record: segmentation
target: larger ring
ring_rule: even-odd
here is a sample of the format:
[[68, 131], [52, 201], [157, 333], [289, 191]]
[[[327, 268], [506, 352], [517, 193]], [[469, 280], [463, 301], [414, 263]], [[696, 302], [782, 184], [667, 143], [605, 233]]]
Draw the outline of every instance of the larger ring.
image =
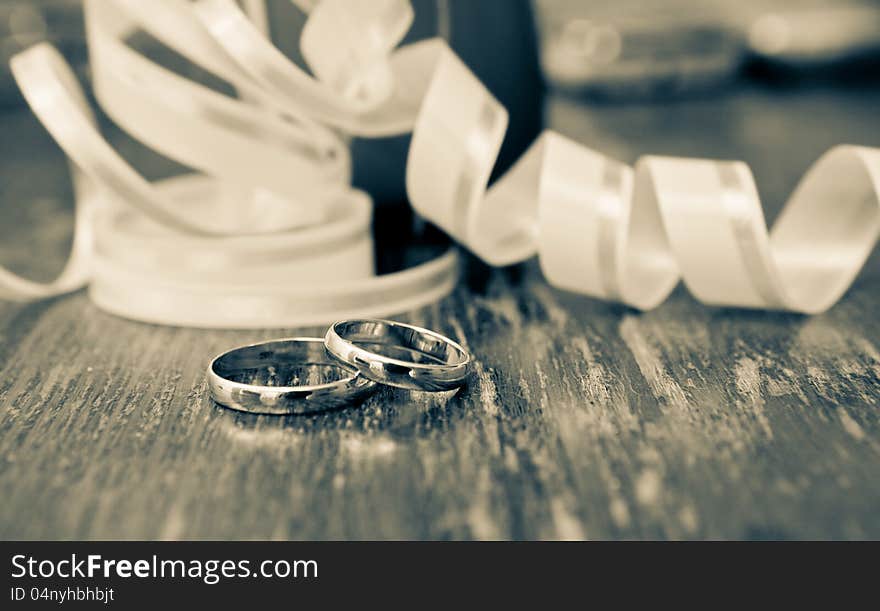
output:
[[[353, 369], [329, 357], [324, 349], [323, 340], [318, 338], [289, 338], [258, 343], [237, 348], [224, 353], [213, 359], [207, 370], [210, 391], [214, 400], [221, 405], [244, 412], [279, 415], [312, 413], [342, 407], [363, 398], [376, 389], [376, 385]], [[317, 372], [305, 370], [309, 368], [331, 368], [344, 374], [328, 382], [323, 374], [317, 384], [309, 379]]]
[[391, 321], [371, 319], [359, 319], [337, 322], [331, 326], [324, 340], [327, 351], [340, 360], [358, 369], [364, 377], [383, 384], [411, 390], [442, 391], [454, 389], [462, 385], [466, 378], [471, 357], [463, 347], [447, 337], [419, 327]]

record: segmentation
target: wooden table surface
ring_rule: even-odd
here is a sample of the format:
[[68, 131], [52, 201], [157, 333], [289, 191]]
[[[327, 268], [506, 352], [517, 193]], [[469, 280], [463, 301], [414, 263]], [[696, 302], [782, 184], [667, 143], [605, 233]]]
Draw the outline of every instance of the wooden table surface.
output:
[[[704, 307], [679, 288], [666, 304], [647, 314], [554, 290], [542, 280], [534, 263], [486, 274], [471, 263], [456, 294], [434, 306], [399, 317], [459, 338], [477, 357], [470, 385], [455, 396], [421, 396], [382, 390], [362, 407], [313, 417], [245, 417], [211, 403], [203, 370], [211, 355], [241, 343], [295, 333], [320, 333], [319, 329], [228, 332], [170, 328], [133, 323], [98, 311], [84, 293], [28, 305], [0, 302], [0, 539], [175, 539], [880, 538], [880, 326], [876, 315], [880, 283], [875, 255], [848, 295], [826, 315], [813, 317]], [[568, 135], [627, 161], [647, 152], [740, 159], [752, 164], [771, 220], [808, 164], [835, 142], [880, 145], [880, 91], [815, 87], [774, 90], [747, 85], [712, 97], [661, 105], [585, 106], [558, 98], [548, 104], [549, 123]], [[63, 157], [26, 111], [0, 117], [0, 261], [36, 277], [48, 278], [62, 264], [70, 233], [71, 196]], [[160, 175], [164, 166], [146, 161]]]

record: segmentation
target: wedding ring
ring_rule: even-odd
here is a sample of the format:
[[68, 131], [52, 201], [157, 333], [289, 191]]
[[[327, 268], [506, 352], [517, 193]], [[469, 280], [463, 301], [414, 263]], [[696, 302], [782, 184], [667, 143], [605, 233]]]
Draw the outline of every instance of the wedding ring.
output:
[[333, 356], [354, 367], [366, 378], [382, 384], [411, 390], [442, 391], [455, 389], [464, 383], [471, 358], [468, 352], [456, 342], [440, 334], [418, 327], [396, 322], [374, 319], [357, 319], [338, 322], [330, 327], [324, 340], [327, 351]]
[[280, 415], [313, 413], [346, 406], [364, 398], [376, 389], [376, 384], [344, 364], [329, 357], [320, 338], [288, 338], [247, 345], [226, 352], [213, 359], [207, 370], [210, 391], [214, 401], [228, 408], [251, 413]]

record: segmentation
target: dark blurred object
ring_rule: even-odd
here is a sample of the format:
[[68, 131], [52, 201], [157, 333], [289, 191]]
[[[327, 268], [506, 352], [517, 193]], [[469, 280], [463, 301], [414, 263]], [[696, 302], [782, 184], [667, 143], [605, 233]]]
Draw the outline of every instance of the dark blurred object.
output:
[[[510, 113], [509, 127], [493, 176], [497, 176], [513, 164], [536, 137], [543, 125], [543, 85], [540, 71], [535, 23], [529, 0], [413, 0], [416, 20], [406, 41], [413, 41], [436, 36], [444, 37], [459, 55]], [[383, 139], [359, 140], [353, 141], [354, 184], [370, 192], [378, 202], [406, 202], [404, 172], [410, 136]]]
[[21, 96], [12, 78], [9, 68], [9, 59], [16, 53], [38, 42], [48, 40], [57, 46], [79, 71], [83, 71], [87, 60], [82, 9], [80, 0], [0, 0], [0, 107], [21, 104]]
[[[869, 77], [863, 68], [880, 66], [880, 6], [875, 5], [843, 3], [820, 8], [768, 13], [758, 18], [751, 26], [748, 33], [749, 49], [758, 64], [774, 73], [805, 74], [809, 72], [840, 76]], [[873, 77], [880, 75], [875, 71]]]

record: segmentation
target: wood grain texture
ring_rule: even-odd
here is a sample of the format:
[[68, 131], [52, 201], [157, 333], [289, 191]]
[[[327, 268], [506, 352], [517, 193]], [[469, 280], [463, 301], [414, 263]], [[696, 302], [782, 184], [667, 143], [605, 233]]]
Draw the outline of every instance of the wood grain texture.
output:
[[[228, 539], [880, 538], [880, 330], [876, 314], [880, 282], [876, 255], [843, 301], [824, 316], [811, 317], [703, 307], [680, 288], [665, 305], [647, 314], [552, 290], [533, 264], [491, 272], [469, 262], [462, 285], [450, 299], [399, 318], [448, 333], [477, 355], [472, 382], [456, 395], [421, 396], [389, 389], [381, 391], [362, 407], [314, 417], [245, 417], [211, 404], [202, 372], [211, 355], [241, 343], [288, 334], [319, 333], [320, 329], [225, 332], [167, 328], [129, 322], [98, 311], [83, 294], [30, 305], [0, 304], [0, 539]], [[745, 89], [716, 98], [663, 105], [584, 108], [571, 101], [551, 100], [549, 121], [564, 133], [630, 162], [643, 152], [742, 159], [752, 164], [771, 219], [810, 162], [837, 141], [880, 146], [879, 91], [772, 91]], [[70, 193], [62, 157], [25, 112], [0, 118], [3, 137], [0, 159], [0, 261], [45, 278], [60, 266], [69, 232]], [[124, 145], [158, 176], [169, 168]]]

